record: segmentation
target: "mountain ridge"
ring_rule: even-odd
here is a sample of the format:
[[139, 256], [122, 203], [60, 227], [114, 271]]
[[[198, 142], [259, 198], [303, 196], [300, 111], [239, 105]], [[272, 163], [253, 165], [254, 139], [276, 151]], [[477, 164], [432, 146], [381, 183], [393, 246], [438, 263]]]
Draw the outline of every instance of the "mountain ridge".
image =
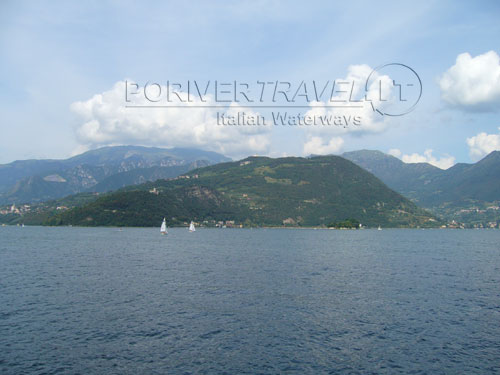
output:
[[500, 151], [494, 151], [475, 163], [459, 163], [445, 170], [438, 168], [427, 163], [405, 163], [397, 158], [379, 151], [371, 150], [361, 150], [342, 154], [342, 156], [352, 161], [371, 172], [393, 189], [421, 204], [425, 207], [430, 207], [447, 202], [456, 202], [468, 199], [488, 201], [495, 200], [500, 200]]
[[[93, 150], [65, 159], [55, 159], [15, 161], [8, 164], [0, 165], [0, 203], [29, 203], [58, 198], [71, 194], [93, 191], [93, 187], [97, 186], [98, 191], [103, 191], [104, 187], [115, 189], [131, 184], [142, 182], [151, 178], [169, 178], [184, 173], [193, 168], [230, 160], [230, 159], [218, 153], [190, 148], [176, 148], [166, 149], [154, 147], [134, 146], [109, 146]], [[116, 177], [124, 182], [112, 181], [114, 175], [126, 173], [134, 170], [144, 170], [144, 175], [140, 176], [138, 172]], [[147, 168], [162, 167], [153, 173]]]
[[251, 157], [239, 161], [222, 163], [194, 170], [172, 180], [160, 180], [126, 188], [98, 199], [94, 202], [54, 216], [47, 224], [58, 225], [127, 225], [154, 226], [165, 216], [170, 225], [179, 225], [189, 220], [210, 221], [229, 220], [246, 225], [273, 226], [291, 225], [296, 226], [325, 226], [331, 222], [354, 218], [368, 226], [436, 226], [437, 222], [434, 217], [388, 187], [373, 175], [346, 159], [336, 156], [326, 156], [311, 158], [289, 157], [285, 158]]
[[411, 164], [405, 163], [394, 157], [378, 151], [365, 150], [344, 153], [342, 156], [347, 158], [376, 175], [390, 187], [413, 201], [422, 207], [429, 209], [435, 214], [447, 220], [460, 222], [476, 227], [491, 227], [498, 226], [500, 214], [498, 207], [500, 203], [500, 151], [494, 151], [475, 163], [458, 163], [448, 169], [443, 170], [426, 163]]

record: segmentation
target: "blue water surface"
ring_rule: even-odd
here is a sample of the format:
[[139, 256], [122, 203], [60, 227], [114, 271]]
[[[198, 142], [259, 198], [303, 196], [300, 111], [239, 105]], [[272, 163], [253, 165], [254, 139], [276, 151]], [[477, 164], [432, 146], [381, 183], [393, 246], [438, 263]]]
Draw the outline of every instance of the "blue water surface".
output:
[[76, 228], [0, 227], [0, 374], [369, 374], [500, 374], [500, 230], [410, 230], [398, 229], [345, 231], [333, 230], [267, 229], [198, 229], [194, 234], [182, 229], [169, 229], [169, 236], [160, 236], [159, 229]]

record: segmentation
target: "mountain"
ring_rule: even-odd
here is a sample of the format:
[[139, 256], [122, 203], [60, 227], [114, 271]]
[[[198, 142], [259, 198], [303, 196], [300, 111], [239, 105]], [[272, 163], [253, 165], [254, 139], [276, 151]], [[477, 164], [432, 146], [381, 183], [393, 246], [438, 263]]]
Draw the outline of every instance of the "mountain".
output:
[[475, 164], [457, 164], [446, 170], [442, 171], [441, 175], [433, 180], [429, 187], [425, 189], [421, 197], [422, 204], [426, 206], [431, 206], [446, 203], [454, 203], [468, 201], [485, 201], [487, 202], [500, 200], [500, 151], [494, 151]]
[[34, 160], [16, 161], [9, 164], [0, 165], [0, 204], [39, 202], [57, 198], [76, 193], [93, 191], [100, 192], [117, 189], [132, 184], [137, 184], [161, 178], [171, 178], [187, 172], [192, 169], [231, 160], [220, 154], [195, 149], [177, 148], [167, 149], [136, 146], [116, 146], [92, 150], [65, 160]]
[[459, 163], [444, 171], [427, 163], [407, 164], [396, 158], [378, 151], [363, 150], [344, 153], [342, 156], [371, 172], [390, 187], [415, 202], [422, 207], [428, 208], [444, 217], [472, 223], [477, 222], [488, 223], [498, 221], [498, 204], [500, 200], [500, 151], [494, 151], [479, 161], [473, 164]]
[[376, 150], [361, 150], [357, 151], [343, 153], [341, 156], [351, 161], [375, 175], [391, 188], [409, 198], [413, 199], [418, 202], [420, 201], [420, 193], [428, 188], [426, 187], [432, 183], [435, 179], [442, 175], [443, 170], [427, 163], [406, 163], [395, 157]]
[[436, 226], [437, 222], [433, 217], [410, 201], [389, 188], [373, 175], [346, 159], [336, 156], [304, 158], [291, 157], [275, 159], [264, 157], [252, 157], [236, 162], [223, 163], [194, 170], [172, 180], [160, 180], [126, 188], [114, 193], [109, 193], [93, 202], [56, 215], [45, 223], [55, 225], [97, 225], [158, 226], [164, 216], [170, 225], [180, 225], [191, 220], [212, 222], [229, 220], [248, 225], [267, 225], [318, 226], [351, 218], [369, 226]]
[[500, 200], [500, 151], [494, 151], [481, 160], [474, 164], [459, 163], [446, 170], [435, 167], [427, 163], [405, 163], [394, 157], [378, 151], [363, 150], [345, 153], [341, 156], [352, 161], [372, 173], [393, 189], [417, 202], [424, 207], [432, 207], [446, 203], [457, 203], [469, 200], [490, 201]]

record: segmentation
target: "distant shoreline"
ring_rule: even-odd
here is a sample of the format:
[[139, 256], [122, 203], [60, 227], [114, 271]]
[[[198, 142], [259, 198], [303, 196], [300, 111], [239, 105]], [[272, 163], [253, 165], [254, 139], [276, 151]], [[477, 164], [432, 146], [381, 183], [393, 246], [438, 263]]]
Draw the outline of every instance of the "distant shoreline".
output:
[[[267, 226], [241, 227], [225, 227], [227, 228], [198, 226], [197, 229], [218, 230], [228, 229], [231, 230], [242, 230], [265, 229], [296, 230], [325, 230], [348, 231], [378, 230], [378, 227], [368, 227], [359, 229], [347, 228], [336, 228], [314, 227], [307, 227], [289, 226], [285, 227], [281, 226]], [[33, 225], [25, 224], [25, 227], [56, 228], [98, 228], [121, 229], [153, 229], [158, 227], [152, 226], [90, 226], [68, 225], [51, 226], [47, 225]], [[498, 228], [455, 228], [427, 227], [423, 228], [421, 227], [382, 227], [382, 230], [394, 229], [409, 230], [498, 230]], [[188, 229], [188, 226], [174, 226], [172, 227], [168, 227], [168, 229]], [[0, 227], [23, 227], [20, 225], [4, 224]]]

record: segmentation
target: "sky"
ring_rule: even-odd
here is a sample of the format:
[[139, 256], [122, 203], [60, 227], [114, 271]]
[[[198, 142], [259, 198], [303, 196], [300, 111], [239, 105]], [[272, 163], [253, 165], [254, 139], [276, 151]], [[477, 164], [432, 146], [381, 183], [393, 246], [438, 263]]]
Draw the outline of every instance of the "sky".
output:
[[[0, 2], [0, 163], [32, 158], [65, 158], [96, 147], [125, 144], [165, 147], [192, 147], [220, 152], [235, 159], [251, 155], [279, 156], [340, 153], [360, 149], [374, 149], [389, 153], [407, 162], [429, 162], [441, 168], [447, 168], [458, 162], [474, 162], [500, 147], [500, 3], [495, 1], [449, 1], [393, 2], [269, 1], [213, 2], [133, 1], [7, 1]], [[249, 108], [234, 102], [227, 108], [126, 108], [125, 96], [126, 82], [134, 82], [143, 88], [147, 82], [159, 83], [164, 91], [168, 82], [247, 82], [255, 89], [257, 81], [287, 81], [296, 87], [300, 82], [355, 81], [364, 82], [373, 69], [393, 62], [413, 68], [422, 82], [422, 96], [412, 111], [402, 116], [380, 116], [366, 103], [359, 109], [322, 108], [328, 100], [308, 102], [306, 108]], [[362, 120], [358, 126], [306, 126], [273, 125], [271, 120], [276, 112], [314, 116], [359, 116]], [[218, 115], [235, 116], [239, 113], [264, 117], [272, 123], [262, 126], [224, 126], [217, 123]], [[376, 72], [376, 76], [388, 84], [400, 79], [395, 71]], [[143, 97], [137, 96], [139, 105], [147, 104]], [[208, 103], [214, 104], [214, 98], [209, 96]]]

